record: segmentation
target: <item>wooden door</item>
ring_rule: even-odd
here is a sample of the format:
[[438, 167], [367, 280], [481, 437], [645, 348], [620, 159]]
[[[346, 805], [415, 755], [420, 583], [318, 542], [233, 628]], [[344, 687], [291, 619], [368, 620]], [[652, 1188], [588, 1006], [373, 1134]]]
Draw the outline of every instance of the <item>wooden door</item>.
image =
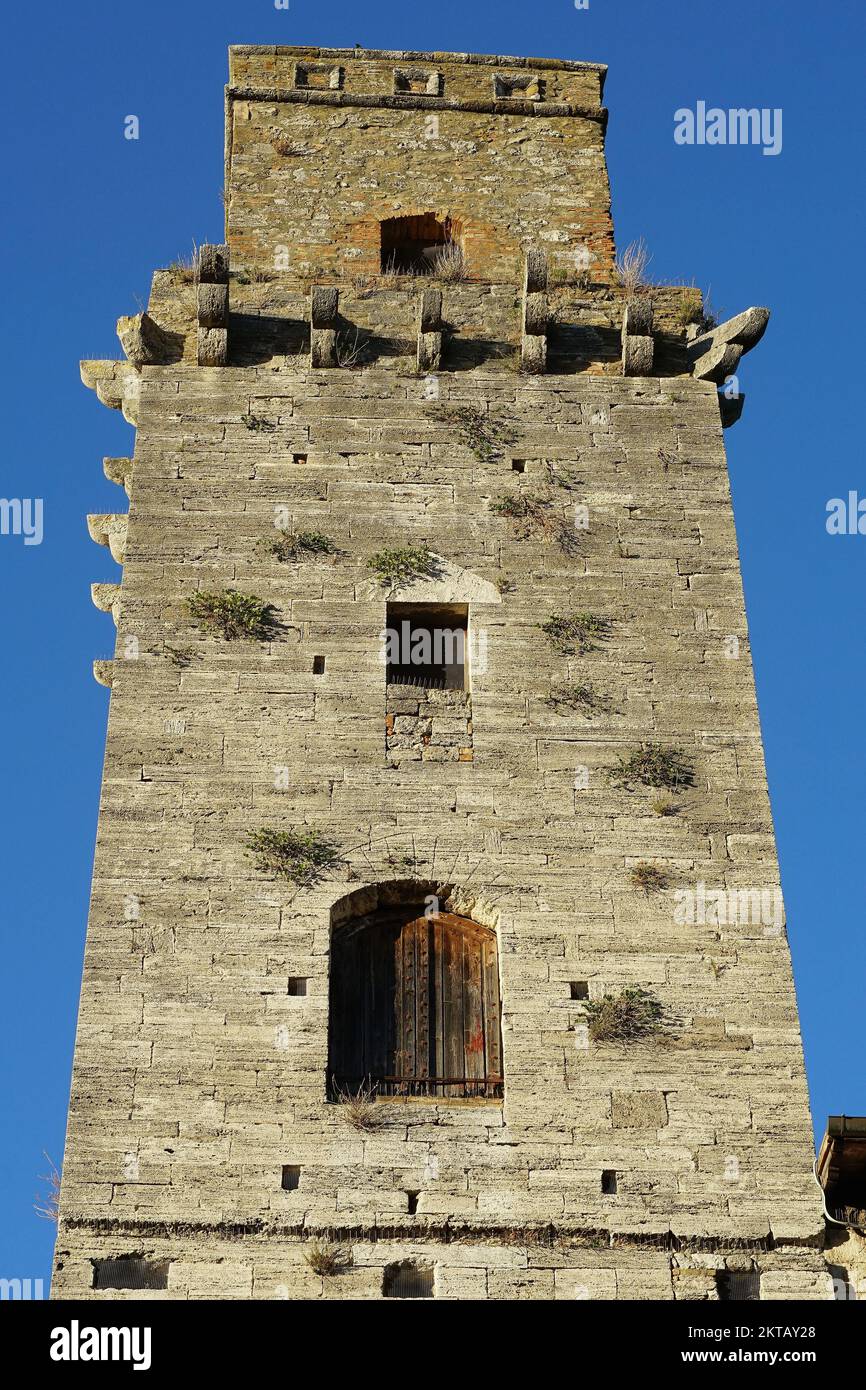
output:
[[329, 1076], [333, 1093], [370, 1088], [381, 1094], [412, 1094], [454, 1097], [502, 1095], [500, 999], [496, 937], [492, 930], [450, 913], [429, 919], [422, 915], [382, 914], [347, 925], [334, 933], [331, 962]]

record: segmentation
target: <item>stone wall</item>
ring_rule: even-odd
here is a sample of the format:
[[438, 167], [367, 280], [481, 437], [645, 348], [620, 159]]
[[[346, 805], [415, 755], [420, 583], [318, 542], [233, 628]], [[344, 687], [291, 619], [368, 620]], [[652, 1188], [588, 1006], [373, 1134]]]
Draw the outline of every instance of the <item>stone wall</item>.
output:
[[[603, 1296], [670, 1296], [670, 1238], [722, 1261], [742, 1246], [766, 1269], [818, 1270], [820, 1217], [794, 993], [784, 931], [760, 923], [678, 923], [676, 890], [774, 888], [777, 874], [716, 390], [692, 379], [522, 378], [506, 371], [441, 374], [433, 405], [428, 383], [380, 370], [316, 372], [272, 363], [258, 368], [144, 367], [101, 814], [77, 1048], [55, 1293], [84, 1295], [92, 1257], [146, 1248], [172, 1255], [171, 1289], [246, 1296], [260, 1284], [312, 1288], [296, 1248], [284, 1268], [285, 1231], [339, 1230], [358, 1260], [323, 1296], [367, 1295], [392, 1246], [433, 1241], [445, 1288], [550, 1297], [589, 1267]], [[502, 959], [505, 1104], [393, 1101], [375, 1135], [358, 1135], [325, 1097], [330, 911], [366, 883], [452, 884], [455, 908], [497, 927]], [[450, 566], [445, 601], [470, 598], [470, 627], [487, 635], [487, 667], [472, 677], [473, 761], [391, 760], [385, 748], [387, 692], [379, 649], [386, 597], [366, 566], [374, 551], [403, 543], [434, 546]], [[308, 891], [261, 877], [243, 851], [245, 833], [262, 825], [317, 827], [339, 841], [346, 865]], [[665, 1006], [665, 1031], [639, 1045], [588, 1044], [584, 1003], [571, 999], [570, 982], [587, 981], [590, 999], [638, 985]], [[268, 642], [228, 642], [193, 627], [184, 602], [196, 590], [233, 586], [273, 603], [278, 626]], [[614, 786], [608, 772], [646, 740], [682, 748], [697, 771], [674, 816], [655, 815], [652, 791]], [[541, 534], [520, 539], [490, 501], [522, 490], [549, 496], [565, 520], [579, 502], [590, 516], [573, 554]], [[277, 508], [334, 538], [341, 554], [290, 565], [262, 556]], [[583, 657], [559, 655], [538, 628], [551, 615], [578, 610], [605, 616], [610, 633]], [[483, 463], [441, 412], [465, 402], [510, 428], [514, 444]], [[591, 712], [549, 707], [551, 688], [588, 678], [605, 701]], [[669, 887], [648, 897], [631, 884], [630, 868], [645, 860], [669, 873]], [[524, 1229], [553, 1225], [557, 1260], [540, 1268]], [[397, 1223], [401, 1239], [371, 1253], [369, 1231]], [[301, 1166], [297, 1190], [280, 1190], [282, 1164]], [[256, 1236], [226, 1253], [230, 1231], [247, 1226]], [[490, 1231], [467, 1253], [461, 1224]], [[601, 1193], [602, 1170], [617, 1172], [616, 1195]], [[662, 1247], [650, 1256], [610, 1254], [642, 1245]], [[308, 980], [306, 996], [289, 996], [289, 978]], [[416, 1217], [405, 1216], [408, 1190], [420, 1192]], [[552, 467], [572, 488], [551, 485]]]
[[394, 766], [399, 766], [404, 760], [453, 761], [473, 761], [471, 699], [468, 691], [428, 689], [389, 684], [386, 695], [386, 749]]
[[[593, 1300], [716, 1301], [719, 1272], [757, 1270], [761, 1300], [833, 1300], [832, 1278], [815, 1252], [797, 1249], [770, 1252], [742, 1250], [673, 1255], [647, 1241], [645, 1248], [578, 1234], [551, 1242], [544, 1232], [531, 1232], [528, 1243], [521, 1243], [519, 1229], [499, 1237], [448, 1232], [449, 1239], [393, 1220], [372, 1239], [369, 1231], [329, 1232], [340, 1263], [332, 1276], [317, 1275], [304, 1257], [310, 1245], [293, 1236], [288, 1221], [278, 1233], [262, 1227], [221, 1232], [184, 1224], [175, 1235], [139, 1231], [112, 1235], [96, 1228], [68, 1232], [73, 1246], [59, 1254], [52, 1297], [110, 1298], [114, 1300], [286, 1299], [375, 1300], [382, 1297], [383, 1273], [389, 1266], [409, 1260], [434, 1271], [433, 1297], [448, 1300]], [[92, 1277], [91, 1259], [113, 1258], [121, 1246], [153, 1261], [168, 1261], [167, 1287], [161, 1291], [113, 1290], [110, 1294], [86, 1293]]]
[[522, 248], [537, 241], [549, 249], [555, 266], [574, 271], [577, 248], [586, 248], [595, 273], [609, 275], [613, 251], [610, 199], [604, 153], [604, 111], [600, 104], [604, 67], [533, 60], [532, 70], [543, 75], [544, 100], [494, 99], [494, 74], [501, 71], [525, 76], [528, 70], [496, 59], [412, 54], [442, 76], [441, 96], [394, 95], [394, 73], [407, 67], [402, 53], [383, 60], [328, 49], [327, 68], [344, 73], [341, 89], [295, 87], [294, 72], [308, 50], [233, 48], [231, 54], [227, 136], [227, 235], [235, 265], [279, 268], [281, 274], [363, 276], [380, 273], [380, 220], [430, 211], [459, 221], [470, 274], [484, 280], [516, 282], [522, 269]]

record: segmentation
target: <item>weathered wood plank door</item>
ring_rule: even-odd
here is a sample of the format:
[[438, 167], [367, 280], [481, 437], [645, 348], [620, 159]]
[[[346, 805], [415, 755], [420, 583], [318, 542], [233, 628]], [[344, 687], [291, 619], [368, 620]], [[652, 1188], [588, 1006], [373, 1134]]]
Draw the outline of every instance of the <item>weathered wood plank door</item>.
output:
[[380, 1094], [439, 1095], [445, 1097], [500, 1096], [503, 1085], [499, 978], [496, 936], [491, 930], [459, 916], [443, 913], [434, 918], [390, 912], [353, 922], [335, 932], [332, 944], [329, 1040], [329, 1081], [333, 1095], [370, 1087]]

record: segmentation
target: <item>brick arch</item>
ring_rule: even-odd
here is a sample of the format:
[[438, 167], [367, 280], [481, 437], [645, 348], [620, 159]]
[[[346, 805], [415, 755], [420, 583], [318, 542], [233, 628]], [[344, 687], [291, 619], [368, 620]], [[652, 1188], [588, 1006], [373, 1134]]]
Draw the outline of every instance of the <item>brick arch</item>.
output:
[[344, 917], [332, 928], [330, 965], [328, 1087], [332, 1100], [368, 1091], [374, 1094], [447, 1098], [500, 1098], [503, 1093], [501, 1006], [496, 930], [451, 911], [424, 910], [426, 895], [407, 893], [403, 901], [386, 902], [370, 911]]

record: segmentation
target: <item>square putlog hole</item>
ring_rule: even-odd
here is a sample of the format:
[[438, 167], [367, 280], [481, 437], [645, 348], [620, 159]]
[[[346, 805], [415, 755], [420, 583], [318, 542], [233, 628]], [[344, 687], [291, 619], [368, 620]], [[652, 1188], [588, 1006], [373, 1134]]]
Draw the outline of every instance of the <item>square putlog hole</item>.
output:
[[526, 463], [525, 459], [513, 459], [511, 466], [513, 471], [522, 475], [525, 471]]
[[434, 1297], [434, 1270], [432, 1266], [419, 1265], [412, 1261], [405, 1261], [386, 1266], [383, 1272], [383, 1282], [382, 1291], [384, 1298], [403, 1299], [429, 1299]]
[[305, 453], [294, 453], [292, 456], [292, 460], [294, 464], [306, 464], [308, 460], [308, 455]]
[[289, 996], [298, 997], [303, 997], [307, 995], [307, 990], [308, 980], [304, 977], [290, 977], [288, 981], [288, 988], [287, 992]]
[[588, 981], [574, 981], [569, 984], [570, 994], [571, 1000], [586, 1000], [589, 998], [588, 985]]

